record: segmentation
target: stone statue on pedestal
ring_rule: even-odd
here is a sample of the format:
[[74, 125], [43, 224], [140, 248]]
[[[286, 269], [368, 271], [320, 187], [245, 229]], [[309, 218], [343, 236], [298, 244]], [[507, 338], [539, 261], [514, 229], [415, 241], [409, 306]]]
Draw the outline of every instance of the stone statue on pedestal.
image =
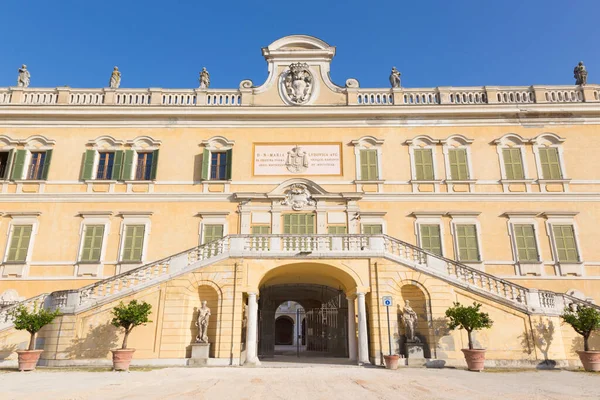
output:
[[582, 61], [580, 61], [576, 67], [574, 69], [574, 77], [576, 80], [576, 85], [586, 85], [587, 83], [587, 71]]
[[208, 343], [208, 336], [207, 334], [209, 322], [209, 318], [211, 314], [211, 311], [209, 307], [207, 307], [207, 301], [202, 301], [201, 306], [198, 311], [198, 315], [197, 320], [195, 324], [198, 328], [198, 334], [196, 338], [196, 343]]
[[203, 67], [199, 77], [199, 88], [202, 89], [207, 89], [210, 85], [210, 76], [206, 68], [204, 67]]
[[389, 80], [392, 88], [400, 88], [401, 86], [401, 78], [400, 80], [401, 73], [395, 68], [397, 67], [392, 67], [391, 73], [389, 77]]
[[25, 87], [25, 88], [29, 87], [30, 81], [30, 73], [27, 69], [27, 67], [24, 63], [20, 69], [19, 67], [18, 73], [19, 71], [17, 82], [17, 86], [20, 87]]
[[402, 318], [405, 326], [406, 338], [407, 343], [419, 343], [420, 339], [415, 335], [416, 326], [418, 319], [416, 312], [411, 308], [409, 300], [405, 300], [405, 305], [403, 309]]
[[111, 75], [109, 83], [109, 88], [114, 89], [118, 89], [120, 85], [121, 79], [121, 74], [119, 71], [117, 66], [115, 66]]

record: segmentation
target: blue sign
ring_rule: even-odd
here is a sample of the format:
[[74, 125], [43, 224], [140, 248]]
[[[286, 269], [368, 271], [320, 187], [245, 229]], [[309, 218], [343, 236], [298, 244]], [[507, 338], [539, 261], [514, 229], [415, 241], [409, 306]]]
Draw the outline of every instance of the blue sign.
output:
[[388, 307], [392, 306], [393, 302], [392, 300], [392, 296], [383, 296], [382, 301], [384, 306]]

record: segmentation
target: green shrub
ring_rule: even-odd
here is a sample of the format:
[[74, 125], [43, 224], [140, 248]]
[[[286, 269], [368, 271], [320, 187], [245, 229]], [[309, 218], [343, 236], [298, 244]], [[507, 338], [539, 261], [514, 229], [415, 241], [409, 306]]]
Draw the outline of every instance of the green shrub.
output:
[[572, 326], [573, 329], [584, 338], [584, 351], [590, 351], [588, 340], [594, 330], [600, 330], [600, 312], [595, 308], [583, 305], [577, 305], [575, 309], [567, 307], [561, 317], [565, 322]]
[[52, 322], [60, 314], [58, 310], [50, 311], [38, 306], [37, 302], [36, 302], [31, 312], [23, 305], [18, 306], [18, 307], [10, 313], [14, 319], [14, 325], [17, 330], [25, 330], [31, 334], [28, 350], [35, 350], [35, 336], [44, 326]]
[[151, 313], [151, 305], [143, 301], [139, 302], [137, 300], [133, 300], [126, 305], [122, 302], [112, 310], [113, 318], [111, 322], [116, 327], [125, 329], [125, 333], [122, 348], [126, 350], [128, 337], [134, 327], [152, 322], [148, 318]]
[[468, 338], [469, 349], [473, 349], [472, 331], [491, 327], [493, 323], [488, 314], [480, 311], [481, 304], [474, 302], [472, 306], [464, 306], [457, 302], [454, 302], [454, 306], [446, 310], [445, 314], [449, 321], [448, 325], [449, 329], [453, 330], [457, 328], [466, 330]]

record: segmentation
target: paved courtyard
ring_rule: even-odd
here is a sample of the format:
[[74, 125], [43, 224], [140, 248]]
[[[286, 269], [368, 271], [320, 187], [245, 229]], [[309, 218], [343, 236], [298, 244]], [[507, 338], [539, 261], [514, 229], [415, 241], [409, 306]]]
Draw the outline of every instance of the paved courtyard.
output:
[[562, 371], [490, 371], [479, 373], [450, 369], [401, 369], [394, 372], [379, 368], [364, 368], [345, 366], [304, 366], [300, 368], [272, 367], [248, 368], [170, 368], [122, 373], [93, 370], [87, 371], [75, 370], [42, 369], [28, 373], [9, 372], [5, 370], [0, 373], [0, 399], [5, 400], [45, 399], [75, 400], [100, 399], [104, 400], [117, 399], [299, 399], [315, 400], [320, 399], [458, 399], [462, 400], [503, 399], [534, 399], [538, 400], [559, 399], [600, 399], [600, 374]]

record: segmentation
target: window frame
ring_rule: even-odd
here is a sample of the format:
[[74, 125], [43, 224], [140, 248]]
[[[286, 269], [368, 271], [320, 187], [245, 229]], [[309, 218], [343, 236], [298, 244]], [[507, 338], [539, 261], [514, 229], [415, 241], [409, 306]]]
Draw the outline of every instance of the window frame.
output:
[[[231, 179], [231, 172], [228, 167], [229, 165], [230, 152], [227, 150], [223, 151], [210, 151], [209, 154], [210, 155], [208, 176], [208, 180], [213, 181], [223, 181]], [[217, 164], [213, 166], [213, 160], [216, 154], [217, 158]], [[224, 156], [225, 162], [221, 164], [222, 155], [226, 155]], [[215, 170], [215, 176], [213, 179], [213, 167]], [[219, 170], [223, 169], [222, 177]]]
[[[118, 258], [118, 264], [144, 264], [147, 260], [147, 254], [149, 238], [151, 231], [151, 224], [150, 217], [153, 212], [120, 212], [122, 219], [120, 229], [120, 234]], [[128, 225], [144, 225], [144, 235], [142, 247], [141, 257], [140, 261], [126, 261], [123, 259], [125, 248], [126, 230]], [[125, 272], [122, 269], [121, 272]]]
[[[451, 231], [453, 238], [453, 243], [455, 259], [467, 265], [472, 264], [481, 266], [480, 269], [484, 269], [484, 259], [485, 261], [484, 252], [482, 246], [481, 229], [481, 225], [478, 217], [481, 212], [471, 212], [468, 211], [464, 212], [450, 212], [446, 214], [451, 217]], [[474, 225], [475, 227], [475, 239], [476, 237], [479, 260], [461, 260], [458, 239], [457, 225]]]
[[414, 225], [414, 232], [416, 239], [416, 243], [418, 247], [422, 248], [421, 225], [438, 225], [440, 229], [440, 245], [441, 252], [440, 256], [444, 257], [446, 253], [445, 242], [444, 244], [445, 230], [445, 226], [442, 217], [447, 214], [445, 212], [429, 211], [419, 211], [409, 214], [415, 218]]
[[[222, 136], [215, 136], [207, 140], [202, 141], [199, 146], [203, 147], [202, 156], [202, 162], [200, 166], [201, 170], [200, 177], [202, 182], [226, 182], [226, 192], [229, 192], [229, 183], [232, 179], [233, 173], [233, 149], [235, 142], [228, 139]], [[212, 179], [212, 153], [223, 152], [227, 153], [225, 169], [225, 177], [221, 179]]]
[[[578, 224], [575, 219], [575, 217], [579, 212], [546, 212], [542, 214], [546, 219], [546, 232], [549, 238], [551, 247], [552, 259], [556, 269], [556, 275], [563, 276], [570, 274], [574, 274], [578, 276], [584, 276], [584, 257], [581, 246], [581, 242]], [[576, 262], [559, 260], [558, 250], [554, 230], [554, 225], [568, 225], [572, 226], [573, 230], [575, 246], [578, 256], [578, 261]]]
[[[521, 183], [525, 184], [526, 192], [531, 192], [531, 183], [534, 181], [530, 177], [526, 155], [526, 145], [532, 142], [531, 140], [525, 139], [518, 135], [513, 133], [509, 133], [494, 141], [496, 147], [500, 169], [500, 183], [502, 184], [504, 192], [508, 192], [510, 183]], [[508, 179], [506, 171], [506, 166], [504, 160], [504, 149], [519, 149], [523, 171], [523, 179]]]
[[[463, 183], [461, 182], [469, 183], [470, 191], [473, 192], [474, 188], [473, 186], [476, 181], [472, 162], [471, 144], [475, 141], [462, 135], [455, 134], [447, 138], [448, 139], [441, 140], [445, 166], [446, 182], [449, 186], [449, 191], [452, 191], [452, 187], [453, 183]], [[465, 179], [454, 179], [452, 175], [450, 157], [450, 150], [459, 150], [461, 149], [466, 152], [466, 164], [468, 177]]]
[[[379, 182], [383, 181], [383, 150], [382, 148], [384, 141], [383, 139], [378, 139], [372, 136], [364, 136], [350, 142], [354, 146], [355, 162], [355, 174], [356, 178], [355, 181], [363, 183], [366, 182]], [[376, 179], [367, 179], [362, 176], [361, 150], [375, 150], [377, 159], [377, 175]], [[378, 187], [378, 191], [383, 190]]]
[[[42, 214], [38, 212], [16, 212], [6, 214], [11, 217], [11, 221], [9, 222], [6, 235], [7, 237], [3, 260], [3, 264], [8, 265], [20, 265], [24, 266], [21, 270], [20, 276], [25, 276], [28, 272], [28, 267], [31, 261], [33, 251], [39, 227], [38, 215]], [[23, 226], [26, 225], [31, 225], [32, 229], [28, 245], [27, 253], [24, 261], [8, 261], [8, 257], [9, 253], [15, 226]]]
[[[408, 145], [411, 171], [411, 178], [409, 182], [412, 186], [412, 192], [418, 192], [420, 184], [434, 184], [434, 192], [439, 192], [441, 180], [439, 177], [438, 168], [439, 168], [437, 158], [437, 145], [441, 143], [441, 141], [426, 135], [420, 135], [408, 140], [404, 143]], [[433, 179], [419, 180], [417, 176], [416, 159], [415, 150], [421, 150], [424, 149], [430, 149], [432, 159]]]
[[[94, 180], [105, 181], [114, 180], [113, 177], [114, 174], [115, 160], [117, 158], [116, 151], [108, 150], [110, 151], [96, 151], [95, 156], [93, 170], [94, 171], [93, 178]], [[112, 155], [112, 165], [110, 165], [110, 178], [99, 178], [98, 175], [100, 167], [100, 161], [103, 154], [107, 154]], [[109, 158], [110, 160], [110, 155]]]
[[202, 219], [199, 224], [198, 233], [198, 245], [200, 246], [204, 244], [204, 225], [223, 225], [223, 237], [227, 236], [229, 233], [228, 211], [204, 211], [199, 213], [196, 215]]
[[[157, 155], [157, 151], [151, 150], [148, 151], [144, 150], [136, 151], [135, 150], [134, 157], [135, 160], [132, 167], [132, 180], [141, 182], [143, 181], [145, 182], [152, 181], [156, 178], [152, 174], [153, 169], [157, 163], [154, 159]], [[151, 154], [151, 159], [149, 164], [146, 159], [144, 171], [143, 172], [143, 177], [140, 178], [138, 175], [140, 166], [140, 157], [145, 155], [147, 160], [147, 154]]]
[[0, 149], [0, 153], [7, 153], [7, 161], [5, 171], [5, 176], [3, 177], [0, 176], [0, 182], [7, 181], [11, 179], [12, 172], [14, 160], [14, 158], [16, 154], [16, 148], [12, 147], [2, 147], [4, 148]]
[[[507, 228], [510, 240], [513, 259], [515, 267], [515, 275], [519, 275], [523, 276], [532, 274], [537, 276], [541, 276], [545, 275], [544, 264], [544, 258], [541, 245], [539, 228], [537, 219], [538, 213], [536, 212], [507, 212], [503, 214], [508, 218], [507, 223]], [[530, 225], [533, 227], [535, 243], [538, 256], [538, 260], [534, 261], [520, 260], [519, 252], [515, 227], [517, 225]]]
[[[564, 149], [563, 144], [565, 140], [557, 135], [552, 133], [543, 133], [532, 140], [538, 178], [538, 182], [569, 182], [570, 180], [568, 176], [564, 159]], [[542, 149], [546, 149], [548, 148], [554, 148], [557, 152], [558, 163], [560, 170], [561, 178], [548, 178], [544, 177], [540, 151]], [[541, 189], [545, 189], [545, 185], [544, 187]]]

